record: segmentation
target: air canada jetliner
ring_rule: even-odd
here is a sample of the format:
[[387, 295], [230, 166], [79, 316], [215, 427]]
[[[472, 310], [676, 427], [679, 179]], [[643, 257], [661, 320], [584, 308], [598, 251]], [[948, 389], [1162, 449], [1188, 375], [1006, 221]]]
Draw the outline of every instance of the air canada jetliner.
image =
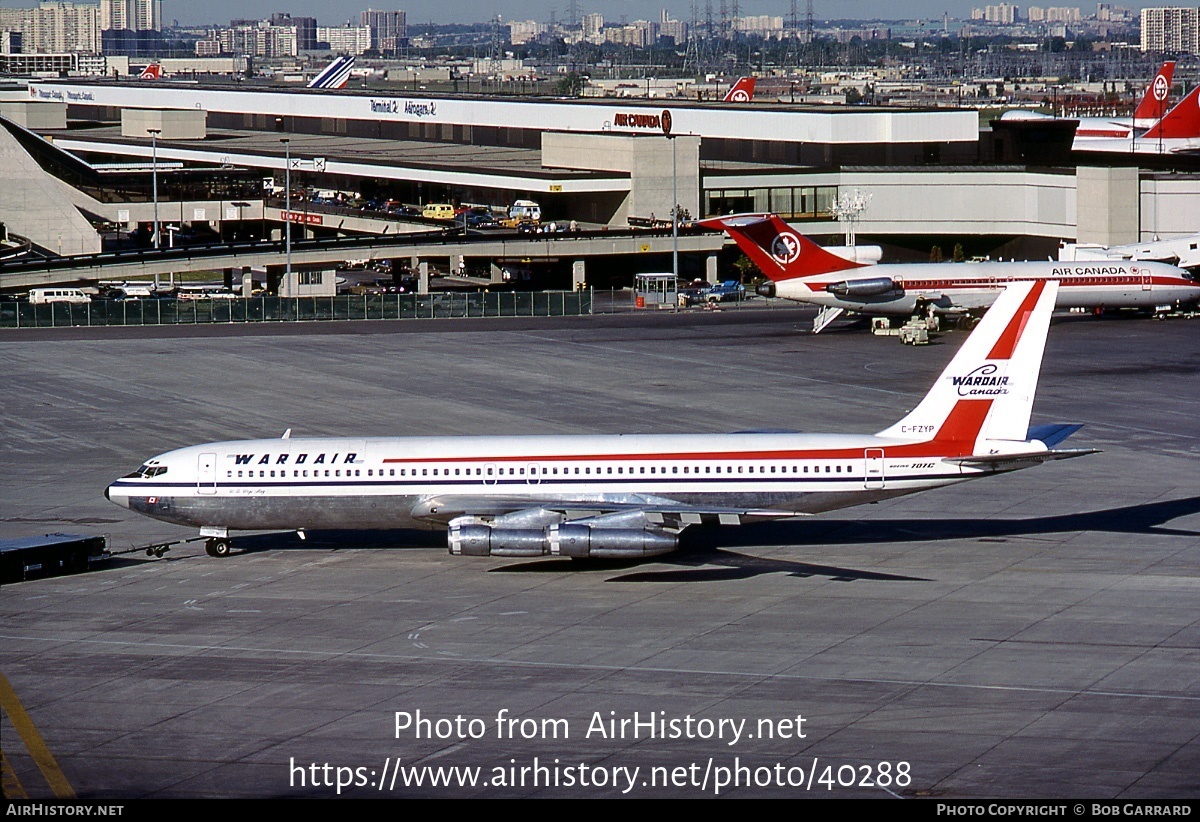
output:
[[1194, 155], [1200, 153], [1200, 86], [1197, 86], [1150, 129], [1134, 136], [1082, 139], [1077, 138], [1073, 146], [1073, 151], [1080, 151], [1134, 154]]
[[1045, 280], [1010, 283], [915, 410], [877, 434], [815, 434], [760, 432], [696, 435], [501, 436], [307, 439], [289, 437], [203, 444], [171, 451], [148, 460], [134, 472], [113, 482], [104, 494], [115, 503], [155, 519], [199, 528], [209, 554], [222, 557], [230, 552], [229, 531], [242, 529], [392, 528], [422, 524], [445, 527], [452, 555], [645, 558], [676, 550], [680, 531], [702, 522], [728, 524], [805, 515], [898, 496], [1094, 452], [1055, 448], [1081, 426], [1066, 424], [1028, 427], [1057, 284]]
[[1080, 262], [989, 262], [965, 264], [928, 263], [864, 265], [827, 252], [772, 214], [743, 214], [698, 220], [698, 226], [726, 231], [769, 280], [757, 289], [763, 295], [816, 304], [825, 308], [813, 328], [818, 332], [845, 310], [867, 314], [908, 316], [929, 312], [941, 315], [977, 314], [988, 308], [1008, 283], [1026, 280], [1059, 280], [1058, 308], [1097, 308], [1130, 307], [1151, 309], [1200, 302], [1200, 284], [1187, 272], [1166, 263], [1116, 260]]
[[1110, 260], [1160, 261], [1193, 271], [1200, 268], [1200, 233], [1169, 239], [1155, 239], [1141, 243], [1106, 246], [1094, 244], [1060, 244], [1059, 260], [1081, 261]]
[[[1075, 131], [1073, 149], [1086, 150], [1091, 141], [1097, 139], [1122, 139], [1128, 141], [1157, 124], [1169, 109], [1169, 98], [1175, 65], [1175, 61], [1166, 61], [1159, 69], [1131, 118], [1109, 117], [1090, 117], [1078, 118], [1078, 125]], [[1003, 114], [1000, 120], [1047, 120], [1058, 118], [1037, 112], [1014, 110]]]
[[138, 80], [159, 80], [163, 78], [162, 66], [158, 63], [154, 63], [146, 66], [138, 76]]
[[746, 103], [751, 102], [754, 95], [756, 84], [756, 78], [752, 77], [741, 77], [736, 81], [723, 98], [723, 102]]

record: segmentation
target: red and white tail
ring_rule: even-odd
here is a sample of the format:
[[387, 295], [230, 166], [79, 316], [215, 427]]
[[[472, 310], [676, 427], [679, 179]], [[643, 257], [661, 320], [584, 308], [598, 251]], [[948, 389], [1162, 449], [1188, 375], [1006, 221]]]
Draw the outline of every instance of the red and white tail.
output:
[[710, 229], [726, 231], [742, 250], [771, 281], [779, 281], [864, 267], [864, 264], [851, 261], [828, 252], [792, 228], [775, 214], [743, 214], [699, 220], [697, 224]]
[[139, 80], [157, 80], [162, 78], [162, 68], [160, 64], [155, 63], [147, 66], [139, 75]]
[[753, 98], [756, 85], [756, 78], [752, 77], [740, 77], [723, 98], [723, 102], [730, 103], [749, 103]]
[[1162, 65], [1146, 91], [1144, 96], [1134, 114], [1134, 120], [1156, 121], [1162, 118], [1168, 109], [1168, 103], [1175, 65], [1175, 61], [1167, 61]]
[[919, 405], [900, 421], [877, 436], [912, 442], [932, 441], [940, 446], [937, 453], [950, 456], [1003, 454], [1029, 449], [1026, 440], [1051, 315], [1059, 283], [1052, 280], [1013, 282], [1000, 295]]
[[1162, 118], [1160, 122], [1145, 133], [1140, 139], [1146, 141], [1161, 139], [1191, 139], [1200, 138], [1200, 86], [1197, 86]]

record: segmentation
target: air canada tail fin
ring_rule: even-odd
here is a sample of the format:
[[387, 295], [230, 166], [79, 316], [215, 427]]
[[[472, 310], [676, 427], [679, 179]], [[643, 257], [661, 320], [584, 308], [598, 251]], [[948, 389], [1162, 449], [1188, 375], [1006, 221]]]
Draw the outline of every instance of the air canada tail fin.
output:
[[149, 65], [139, 74], [138, 79], [143, 80], [157, 80], [162, 78], [162, 66], [156, 62]]
[[756, 85], [756, 78], [752, 77], [740, 77], [729, 90], [723, 98], [723, 102], [730, 103], [749, 103], [753, 98]]
[[932, 441], [945, 447], [939, 451], [947, 456], [990, 455], [1028, 451], [1029, 422], [1050, 320], [1058, 289], [1057, 281], [1040, 280], [1011, 283], [1001, 294], [918, 406], [906, 417], [877, 436], [907, 441]]
[[830, 253], [796, 231], [775, 214], [743, 214], [710, 218], [698, 221], [698, 225], [715, 230], [725, 230], [742, 250], [771, 281], [782, 281], [806, 276], [860, 268], [864, 265]]
[[1144, 141], [1159, 139], [1179, 139], [1200, 138], [1200, 86], [1197, 86], [1162, 118], [1160, 122], [1147, 131], [1140, 139]]
[[1168, 109], [1168, 103], [1175, 65], [1175, 61], [1166, 61], [1159, 69], [1134, 113], [1134, 120], [1160, 120]]

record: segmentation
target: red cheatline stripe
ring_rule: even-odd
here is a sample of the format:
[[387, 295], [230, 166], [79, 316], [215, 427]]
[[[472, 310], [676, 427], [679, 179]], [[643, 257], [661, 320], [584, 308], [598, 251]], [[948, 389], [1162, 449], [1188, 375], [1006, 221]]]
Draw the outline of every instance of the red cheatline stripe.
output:
[[[703, 461], [795, 460], [800, 459], [862, 459], [866, 448], [885, 449], [888, 457], [924, 457], [959, 456], [961, 449], [948, 445], [969, 439], [968, 446], [973, 443], [992, 400], [961, 400], [958, 405], [962, 406], [983, 404], [984, 408], [975, 426], [975, 435], [968, 436], [970, 421], [956, 422], [952, 428], [942, 427], [948, 434], [942, 437], [941, 430], [934, 441], [890, 445], [885, 442], [859, 448], [751, 451], [691, 452], [600, 454], [574, 454], [523, 455], [409, 458], [389, 458], [382, 460], [386, 464], [468, 463], [473, 464], [500, 463], [533, 463], [690, 460]], [[954, 436], [949, 436], [950, 430], [964, 432]]]
[[[1114, 293], [1121, 293], [1132, 287], [1140, 287], [1145, 274], [1135, 274], [1113, 275], [1126, 278], [1126, 282], [1098, 284], [1072, 281], [1071, 277], [1091, 277], [1104, 275], [1033, 275], [1016, 277], [1012, 282], [1055, 280], [1059, 282], [1061, 290], [1070, 291], [1074, 289], [1110, 289]], [[931, 281], [922, 279], [906, 281], [897, 278], [893, 278], [906, 288], [918, 291], [937, 289], [976, 289], [988, 287], [1007, 286], [1011, 281], [990, 282], [986, 280]], [[1154, 285], [1191, 287], [1200, 290], [1200, 283], [1180, 277], [1152, 275], [1150, 280]], [[812, 281], [807, 280], [803, 284], [815, 293], [824, 293], [829, 285], [844, 281], [840, 280]]]
[[946, 456], [958, 456], [972, 453], [975, 442], [978, 437], [993, 401], [992, 399], [963, 399], [957, 401], [930, 444]]
[[1003, 359], [1010, 359], [1014, 350], [1045, 287], [1045, 280], [1037, 280], [987, 357], [988, 360]]

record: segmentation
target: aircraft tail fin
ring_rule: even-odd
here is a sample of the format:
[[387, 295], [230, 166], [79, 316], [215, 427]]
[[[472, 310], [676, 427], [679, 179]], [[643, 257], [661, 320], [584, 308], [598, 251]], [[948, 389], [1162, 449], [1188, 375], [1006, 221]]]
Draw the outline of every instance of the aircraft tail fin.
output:
[[710, 218], [696, 222], [703, 227], [727, 232], [743, 251], [771, 281], [782, 281], [806, 276], [860, 268], [864, 265], [830, 253], [793, 229], [775, 214], [743, 214]]
[[1175, 65], [1175, 61], [1165, 61], [1158, 71], [1134, 113], [1134, 120], [1160, 120], [1168, 109], [1168, 103]]
[[306, 87], [317, 89], [340, 89], [345, 87], [349, 79], [356, 57], [343, 55], [336, 58], [310, 81]]
[[139, 75], [139, 80], [157, 80], [162, 78], [162, 68], [160, 64], [156, 63], [152, 63], [145, 68]]
[[1056, 280], [1014, 282], [1006, 287], [918, 406], [899, 422], [877, 435], [907, 441], [932, 441], [941, 444], [948, 456], [989, 455], [1029, 450], [1029, 424], [1044, 348], [1058, 287]]
[[739, 78], [729, 90], [723, 98], [723, 102], [730, 103], [749, 103], [753, 98], [756, 85], [756, 78], [745, 76]]
[[1177, 139], [1200, 138], [1200, 86], [1197, 86], [1162, 118], [1160, 122], [1147, 131], [1140, 139], [1144, 141], [1159, 139]]

